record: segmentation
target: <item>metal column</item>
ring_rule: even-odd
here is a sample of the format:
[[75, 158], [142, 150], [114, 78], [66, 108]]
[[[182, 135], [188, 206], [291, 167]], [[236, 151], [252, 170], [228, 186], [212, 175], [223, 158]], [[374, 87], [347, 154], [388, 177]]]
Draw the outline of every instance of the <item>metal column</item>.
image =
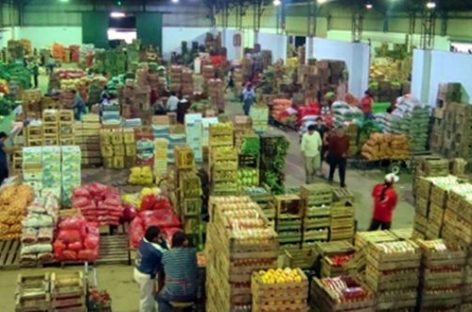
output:
[[425, 10], [423, 13], [422, 20], [421, 43], [421, 47], [422, 49], [429, 50], [433, 49], [434, 45], [435, 32], [436, 12], [433, 10]]

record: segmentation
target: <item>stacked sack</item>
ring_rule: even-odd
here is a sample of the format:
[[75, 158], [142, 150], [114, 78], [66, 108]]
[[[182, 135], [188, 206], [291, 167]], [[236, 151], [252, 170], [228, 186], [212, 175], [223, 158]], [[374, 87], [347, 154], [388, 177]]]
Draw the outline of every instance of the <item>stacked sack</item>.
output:
[[[147, 208], [144, 210], [151, 210], [155, 208], [149, 204], [150, 198], [154, 202], [154, 206], [155, 205], [161, 204], [158, 202], [157, 204], [155, 203], [156, 199], [159, 199], [158, 195], [160, 194], [160, 189], [156, 187], [152, 188], [145, 187], [138, 193], [131, 193], [122, 195], [122, 201], [123, 205], [130, 205], [136, 209], [140, 210], [143, 208]], [[146, 200], [143, 206], [142, 203], [145, 198]]]
[[97, 223], [101, 225], [118, 225], [123, 212], [123, 208], [119, 192], [114, 188], [98, 183], [93, 183], [75, 189], [73, 193], [72, 202], [72, 207], [80, 209], [82, 214], [88, 222]]
[[95, 261], [99, 255], [99, 231], [96, 225], [91, 223], [88, 223], [84, 217], [80, 216], [78, 217], [69, 217], [61, 219], [58, 224], [53, 246], [54, 252], [54, 258], [59, 261]]
[[334, 124], [337, 126], [341, 126], [347, 123], [350, 123], [356, 120], [362, 120], [364, 117], [363, 113], [358, 107], [352, 106], [345, 102], [337, 101], [332, 104], [332, 109], [334, 117]]
[[154, 179], [151, 167], [147, 166], [142, 166], [144, 167], [135, 167], [131, 168], [131, 174], [130, 174], [128, 182], [133, 185], [150, 185], [152, 184]]
[[429, 127], [430, 115], [428, 106], [413, 98], [405, 97], [399, 97], [394, 110], [390, 115], [385, 115], [385, 128], [386, 132], [401, 134], [406, 134], [409, 139], [411, 151], [425, 151], [429, 136]]
[[57, 214], [59, 209], [58, 198], [53, 192], [43, 192], [42, 196], [35, 199], [28, 207], [28, 214], [22, 222], [23, 228], [21, 239], [21, 262], [33, 262], [37, 261], [46, 262], [53, 260], [53, 250], [52, 246], [54, 235], [54, 229], [57, 219]]
[[368, 141], [363, 145], [361, 153], [366, 159], [370, 161], [387, 160], [401, 160], [408, 159], [410, 156], [408, 139], [406, 135], [394, 135], [390, 134], [372, 133]]
[[4, 187], [0, 191], [0, 240], [7, 240], [20, 238], [22, 233], [22, 227], [21, 223], [25, 215], [26, 209], [33, 199], [34, 197], [33, 189], [27, 185], [13, 185]]
[[147, 228], [151, 226], [157, 226], [166, 236], [170, 237], [175, 231], [180, 230], [181, 226], [180, 219], [173, 211], [168, 199], [164, 197], [150, 194], [144, 197], [141, 203], [141, 210], [130, 224], [129, 231], [129, 243], [132, 248], [137, 248], [141, 239], [142, 239]]

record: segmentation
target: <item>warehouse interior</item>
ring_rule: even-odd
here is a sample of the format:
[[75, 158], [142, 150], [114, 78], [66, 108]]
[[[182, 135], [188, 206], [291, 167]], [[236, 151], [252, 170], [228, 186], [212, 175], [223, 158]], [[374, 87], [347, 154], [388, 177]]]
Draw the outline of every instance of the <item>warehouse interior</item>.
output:
[[[190, 311], [228, 312], [265, 311], [431, 311], [472, 312], [472, 165], [472, 79], [472, 0], [0, 0], [0, 201], [0, 293], [4, 295], [4, 310], [22, 312], [151, 312]], [[192, 294], [172, 297], [170, 289], [179, 283], [190, 283]], [[174, 256], [182, 249], [191, 249], [190, 266]], [[153, 227], [158, 227], [157, 242], [146, 238]], [[157, 260], [143, 253], [148, 247], [160, 255]], [[142, 271], [144, 261], [152, 262], [153, 273]], [[174, 243], [179, 233], [185, 236], [185, 244]], [[186, 275], [194, 265], [198, 276]]]

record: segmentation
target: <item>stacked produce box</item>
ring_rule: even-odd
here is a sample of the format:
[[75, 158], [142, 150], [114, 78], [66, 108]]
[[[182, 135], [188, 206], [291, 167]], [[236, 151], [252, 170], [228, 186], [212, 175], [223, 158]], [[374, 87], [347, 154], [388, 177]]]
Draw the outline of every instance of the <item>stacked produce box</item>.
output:
[[425, 241], [421, 240], [417, 242], [423, 251], [423, 258], [422, 262], [423, 266], [420, 285], [420, 299], [419, 303], [421, 311], [426, 311], [430, 309], [435, 309], [435, 311], [448, 311], [458, 308], [462, 302], [464, 277], [466, 258], [467, 255], [465, 250], [452, 244], [448, 244], [440, 239], [439, 240]]
[[59, 144], [62, 145], [75, 145], [74, 119], [73, 111], [71, 110], [59, 110], [58, 115], [59, 113]]
[[246, 137], [254, 135], [251, 124], [252, 124], [252, 119], [247, 116], [235, 116], [233, 121], [234, 131], [234, 143], [235, 147], [240, 148], [242, 143], [242, 140]]
[[261, 171], [261, 183], [266, 184], [271, 189], [274, 194], [282, 194], [284, 191], [284, 185], [285, 177], [283, 172], [285, 165], [285, 161], [288, 151], [289, 143], [284, 136], [276, 135], [263, 135], [261, 138], [261, 161], [260, 165]]
[[42, 151], [42, 147], [24, 147], [22, 153], [22, 157], [23, 165], [22, 163], [23, 179], [27, 185], [31, 186], [35, 193], [39, 193], [43, 188], [43, 170]]
[[212, 189], [213, 193], [224, 194], [231, 194], [236, 192], [239, 190], [238, 179], [238, 151], [233, 147], [234, 141], [233, 123], [217, 123], [209, 126], [209, 161], [210, 177], [212, 184]]
[[[414, 223], [414, 237], [421, 238], [435, 239], [440, 237], [442, 232], [444, 236], [445, 225], [447, 216], [454, 218], [458, 217], [455, 212], [456, 208], [461, 202], [461, 192], [466, 192], [470, 191], [470, 184], [462, 184], [458, 178], [453, 176], [447, 176], [445, 177], [439, 177], [419, 178], [416, 183], [416, 211]], [[459, 195], [455, 196], [453, 195], [448, 198], [448, 194], [453, 190]], [[450, 227], [451, 230], [455, 228], [454, 220], [451, 220]], [[448, 215], [445, 214], [447, 210]]]
[[242, 143], [239, 150], [239, 160], [238, 158], [239, 168], [238, 172], [239, 178], [239, 184], [242, 188], [256, 186], [260, 185], [259, 166], [260, 140], [258, 136], [250, 136], [242, 139]]
[[105, 168], [122, 169], [126, 167], [127, 168], [134, 166], [136, 159], [136, 145], [134, 133], [133, 129], [126, 129], [119, 128], [115, 129], [102, 129], [100, 132], [101, 152]]
[[224, 100], [225, 92], [224, 87], [225, 89], [224, 81], [220, 79], [209, 79], [208, 82], [208, 94], [210, 101], [210, 103], [214, 106], [212, 107], [219, 108], [224, 107]]
[[203, 162], [202, 138], [203, 132], [203, 125], [202, 120], [203, 118], [201, 114], [185, 114], [185, 125], [186, 139], [187, 145], [192, 149], [196, 162]]
[[210, 222], [207, 227], [207, 241], [206, 245], [207, 263], [207, 276], [206, 285], [207, 301], [206, 308], [208, 312], [231, 311], [247, 312], [251, 311], [252, 296], [251, 287], [251, 276], [254, 271], [266, 270], [276, 266], [278, 244], [276, 233], [269, 226], [260, 208], [247, 197], [211, 197], [210, 202]]
[[0, 205], [1, 209], [0, 220], [0, 240], [11, 240], [20, 238], [22, 233], [22, 222], [28, 206], [34, 198], [34, 191], [27, 183], [20, 185], [13, 185], [4, 187], [0, 191]]
[[167, 174], [167, 156], [168, 144], [168, 140], [160, 138], [156, 138], [154, 141], [154, 174], [158, 180], [163, 177]]
[[263, 187], [258, 187], [254, 186], [250, 187], [243, 188], [246, 195], [250, 197], [253, 201], [257, 203], [264, 213], [265, 216], [272, 224], [275, 220], [275, 209], [273, 208], [272, 201], [273, 201], [271, 191]]
[[181, 91], [182, 85], [182, 70], [183, 70], [182, 66], [176, 65], [172, 65], [170, 69], [170, 90], [174, 92], [178, 93]]
[[98, 114], [87, 114], [82, 116], [82, 121], [75, 124], [75, 138], [76, 142], [80, 147], [82, 154], [82, 165], [89, 167], [94, 166], [98, 166], [102, 164], [102, 159], [100, 141], [100, 118]]
[[351, 277], [345, 276], [340, 276], [338, 277], [331, 277], [319, 279], [315, 277], [314, 282], [311, 288], [312, 300], [317, 311], [326, 312], [338, 312], [345, 311], [354, 312], [375, 311], [375, 303], [374, 298], [370, 290], [360, 282]]
[[411, 241], [399, 241], [395, 242], [389, 242], [372, 244], [367, 247], [366, 283], [376, 296], [376, 311], [390, 311], [396, 309], [415, 309], [417, 301], [417, 293], [421, 261], [421, 252], [419, 246]]
[[386, 132], [397, 134], [404, 134], [408, 136], [409, 146], [412, 152], [422, 152], [426, 150], [429, 136], [429, 123], [430, 119], [429, 112], [429, 107], [426, 105], [413, 98], [404, 97], [400, 97], [397, 101], [394, 112], [386, 116], [386, 121], [385, 128]]
[[41, 121], [32, 121], [26, 128], [26, 145], [29, 146], [42, 146], [44, 143], [44, 130], [43, 125]]
[[273, 206], [275, 211], [275, 228], [278, 235], [279, 242], [281, 245], [285, 244], [299, 247], [302, 241], [303, 221], [303, 208], [301, 200], [298, 195], [290, 194], [285, 195], [278, 195], [274, 196]]
[[52, 192], [38, 197], [28, 206], [28, 213], [22, 223], [23, 229], [21, 239], [21, 262], [25, 263], [46, 262], [53, 260], [53, 248], [52, 246], [54, 234], [54, 228], [57, 220], [57, 216], [59, 208], [58, 199]]
[[193, 94], [193, 73], [192, 71], [188, 69], [184, 69], [182, 72], [182, 79], [181, 92], [183, 96], [192, 96]]
[[314, 247], [315, 254], [321, 261], [320, 276], [324, 278], [327, 277], [334, 277], [338, 276], [347, 275], [342, 265], [351, 259], [355, 252], [354, 246], [350, 243], [345, 241], [338, 241], [336, 242], [332, 242], [316, 243]]
[[[61, 157], [62, 165], [61, 163], [62, 173], [62, 202], [63, 206], [67, 207], [71, 207], [72, 191], [77, 187], [81, 185], [81, 152], [79, 146], [61, 146]], [[43, 156], [44, 158], [44, 151]]]
[[43, 111], [43, 141], [44, 145], [59, 145], [59, 112], [54, 109], [48, 109]]
[[[147, 166], [151, 167], [154, 163], [154, 137], [152, 132], [146, 129], [136, 129], [133, 133], [133, 129], [123, 129], [124, 136], [125, 142], [125, 154], [127, 155], [126, 160], [125, 167], [129, 167], [135, 164], [139, 166]], [[132, 133], [134, 136], [135, 143], [133, 145], [131, 138]]]
[[327, 241], [329, 236], [329, 230], [331, 223], [331, 206], [333, 202], [333, 191], [330, 185], [323, 184], [312, 184], [301, 186], [300, 191], [301, 197], [303, 201], [304, 212], [303, 213], [304, 217], [303, 234], [303, 245], [309, 245], [319, 241]]
[[194, 237], [194, 241], [198, 246], [200, 243], [199, 229], [201, 224], [202, 200], [201, 196], [202, 194], [202, 187], [200, 179], [194, 168], [189, 169], [177, 170], [178, 188], [178, 200], [181, 211], [177, 213], [181, 216], [184, 232]]
[[346, 189], [342, 188], [333, 188], [333, 204], [331, 210], [331, 220], [330, 237], [330, 241], [336, 241], [341, 240], [352, 241], [354, 237], [355, 227], [355, 213], [354, 198], [353, 194]]
[[252, 120], [252, 126], [254, 131], [259, 134], [264, 133], [268, 130], [268, 125], [269, 109], [267, 105], [261, 104], [260, 105], [256, 105], [252, 106], [250, 112], [250, 116]]
[[251, 287], [252, 293], [252, 312], [261, 312], [273, 310], [278, 311], [288, 310], [296, 312], [305, 312], [309, 309], [307, 301], [308, 297], [308, 279], [305, 274], [298, 268], [293, 269], [288, 268], [284, 269], [271, 270], [255, 272], [252, 275]]

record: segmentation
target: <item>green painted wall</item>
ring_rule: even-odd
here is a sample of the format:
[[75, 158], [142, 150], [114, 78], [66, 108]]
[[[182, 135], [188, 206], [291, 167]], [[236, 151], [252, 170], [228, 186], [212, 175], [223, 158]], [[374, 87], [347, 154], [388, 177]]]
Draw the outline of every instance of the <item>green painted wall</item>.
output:
[[143, 44], [147, 45], [151, 45], [159, 48], [159, 51], [162, 51], [162, 13], [146, 12], [136, 14], [136, 20], [137, 36]]
[[107, 33], [109, 25], [109, 17], [107, 12], [83, 12], [82, 15], [82, 39], [83, 43], [88, 44], [94, 44], [98, 48], [108, 48], [108, 37]]

